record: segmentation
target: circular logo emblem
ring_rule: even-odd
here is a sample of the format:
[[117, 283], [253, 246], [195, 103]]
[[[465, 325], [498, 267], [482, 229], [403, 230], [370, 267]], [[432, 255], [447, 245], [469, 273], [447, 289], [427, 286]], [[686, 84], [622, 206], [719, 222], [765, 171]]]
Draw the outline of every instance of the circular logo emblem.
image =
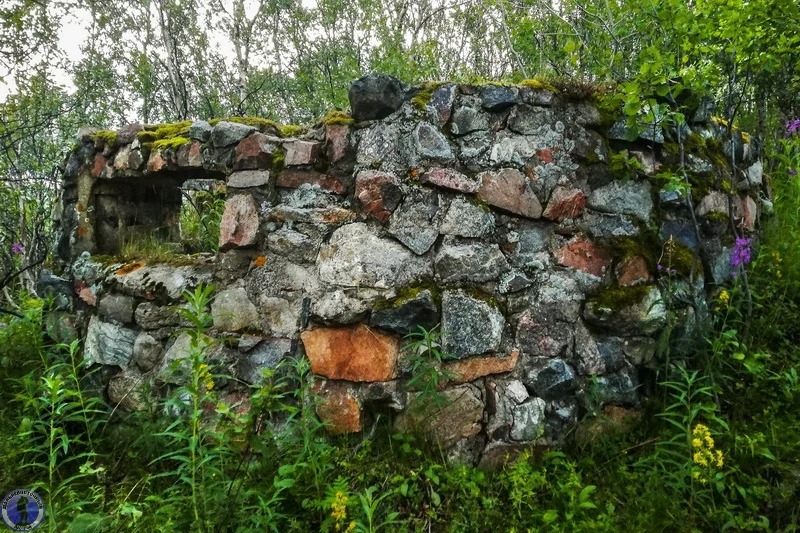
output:
[[30, 531], [38, 527], [41, 523], [45, 514], [45, 508], [44, 503], [40, 496], [31, 490], [23, 489], [17, 489], [6, 495], [2, 501], [2, 505], [0, 509], [3, 521], [11, 530], [17, 532]]

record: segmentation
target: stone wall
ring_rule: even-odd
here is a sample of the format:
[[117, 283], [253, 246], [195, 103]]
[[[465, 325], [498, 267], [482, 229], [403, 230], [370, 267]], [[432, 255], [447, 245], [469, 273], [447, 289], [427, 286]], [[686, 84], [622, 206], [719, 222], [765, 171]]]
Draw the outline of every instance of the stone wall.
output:
[[[392, 412], [397, 428], [421, 430], [458, 458], [490, 465], [508, 451], [530, 443], [557, 445], [588, 409], [617, 413], [641, 405], [651, 370], [662, 363], [656, 356], [656, 340], [668, 328], [673, 350], [686, 352], [708, 322], [708, 301], [731, 274], [732, 225], [740, 235], [751, 236], [769, 199], [747, 135], [736, 131], [733, 141], [725, 141], [726, 129], [699, 109], [683, 131], [691, 192], [672, 191], [656, 174], [677, 169], [681, 157], [675, 134], [652, 125], [631, 142], [625, 125], [603, 115], [592, 102], [540, 84], [513, 86], [431, 85], [414, 89], [375, 75], [355, 82], [350, 94], [353, 117], [337, 111], [295, 138], [267, 121], [247, 120], [191, 123], [168, 128], [133, 125], [111, 136], [84, 129], [66, 164], [60, 252], [77, 295], [75, 303], [87, 360], [102, 366], [109, 400], [131, 410], [141, 406], [140, 384], [180, 384], [172, 363], [188, 354], [188, 342], [178, 310], [184, 303], [181, 293], [203, 283], [216, 285], [209, 336], [224, 340], [210, 347], [209, 359], [234, 378], [217, 383], [223, 397], [238, 398], [261, 379], [261, 368], [273, 368], [288, 356], [306, 356], [317, 376], [318, 413], [333, 433], [360, 432], [376, 412]], [[227, 192], [218, 256], [196, 255], [161, 264], [123, 263], [113, 259], [122, 233], [175, 235], [180, 183], [194, 178], [226, 180]], [[420, 394], [405, 388], [409, 376], [404, 334], [441, 324], [441, 346], [448, 354], [444, 408], [406, 409]]]

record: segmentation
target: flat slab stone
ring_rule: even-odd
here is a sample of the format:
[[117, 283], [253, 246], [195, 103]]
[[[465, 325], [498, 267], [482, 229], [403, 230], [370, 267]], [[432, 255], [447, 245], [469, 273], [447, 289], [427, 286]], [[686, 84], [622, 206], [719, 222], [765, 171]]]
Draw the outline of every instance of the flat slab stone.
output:
[[234, 188], [240, 188], [257, 187], [269, 184], [270, 172], [266, 170], [243, 170], [234, 172], [228, 177], [227, 185]]
[[645, 181], [629, 181], [625, 183], [614, 181], [593, 191], [589, 197], [587, 204], [590, 208], [601, 212], [634, 216], [643, 221], [648, 221], [653, 210], [653, 204], [651, 196], [651, 185]]

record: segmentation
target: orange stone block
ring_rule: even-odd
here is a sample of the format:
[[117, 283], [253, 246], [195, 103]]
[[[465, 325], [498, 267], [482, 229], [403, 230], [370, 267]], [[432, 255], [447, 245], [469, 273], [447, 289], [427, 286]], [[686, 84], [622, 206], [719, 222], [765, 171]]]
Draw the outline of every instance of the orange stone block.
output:
[[327, 431], [331, 434], [355, 433], [362, 430], [361, 407], [356, 397], [352, 395], [346, 383], [329, 382], [317, 383], [312, 391], [318, 395], [318, 402], [316, 406], [316, 412], [320, 419], [326, 426]]
[[444, 369], [454, 375], [448, 382], [448, 384], [459, 384], [472, 381], [490, 375], [509, 372], [513, 370], [516, 366], [519, 355], [519, 350], [513, 350], [510, 355], [503, 357], [482, 357], [466, 359], [446, 364]]
[[313, 372], [331, 379], [344, 380], [359, 382], [379, 382], [393, 380], [397, 375], [397, 362], [399, 354], [399, 340], [395, 337], [375, 331], [364, 324], [348, 328], [320, 328], [303, 332], [301, 338]]
[[610, 264], [611, 258], [608, 252], [594, 243], [585, 239], [579, 235], [564, 246], [553, 252], [556, 261], [561, 265], [578, 269], [598, 277], [602, 277]]

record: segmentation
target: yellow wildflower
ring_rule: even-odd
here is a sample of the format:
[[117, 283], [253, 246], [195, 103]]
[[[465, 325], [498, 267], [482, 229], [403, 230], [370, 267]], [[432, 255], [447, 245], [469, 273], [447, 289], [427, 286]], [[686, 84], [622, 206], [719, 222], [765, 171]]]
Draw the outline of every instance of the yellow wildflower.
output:
[[700, 448], [702, 446], [702, 442], [700, 439], [696, 438], [695, 437], [692, 441], [692, 446], [696, 448]]
[[708, 466], [708, 462], [706, 456], [702, 451], [699, 451], [694, 453], [693, 458], [694, 463], [704, 467]]
[[[335, 493], [334, 500], [331, 504], [331, 517], [338, 522], [344, 521], [346, 519], [347, 509], [347, 504], [349, 500], [348, 496], [340, 491]], [[340, 530], [340, 525], [337, 523], [336, 529]]]
[[719, 300], [719, 307], [722, 308], [727, 308], [730, 304], [730, 295], [727, 290], [723, 290], [720, 294], [718, 298]]
[[716, 463], [717, 467], [722, 467], [724, 463], [724, 461], [723, 452], [720, 450], [716, 450]]

